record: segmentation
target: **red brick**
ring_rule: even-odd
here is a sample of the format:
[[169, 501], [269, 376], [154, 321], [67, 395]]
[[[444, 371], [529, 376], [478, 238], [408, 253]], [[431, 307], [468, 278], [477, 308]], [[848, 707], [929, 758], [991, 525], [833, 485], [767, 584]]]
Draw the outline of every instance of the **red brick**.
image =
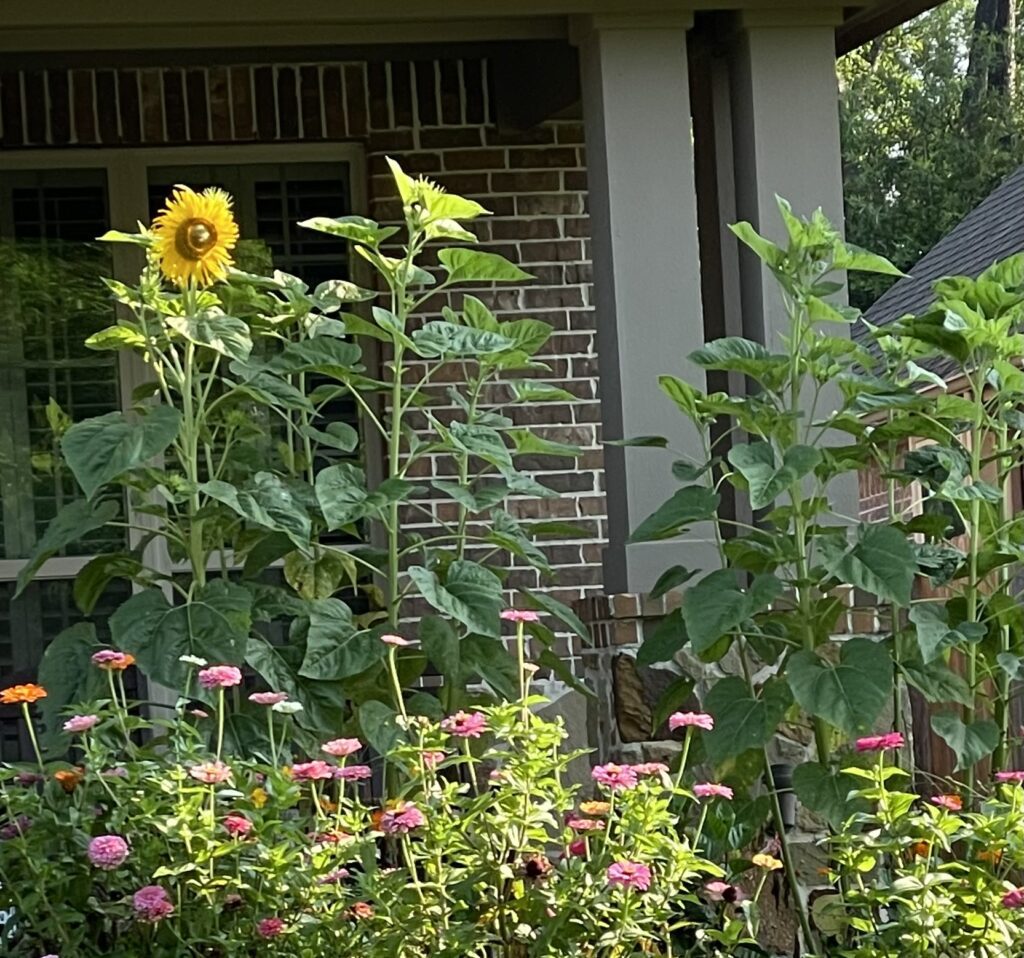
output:
[[563, 174], [564, 186], [565, 190], [586, 191], [588, 188], [587, 173], [582, 170], [577, 171], [567, 171]]
[[578, 164], [577, 150], [570, 148], [557, 148], [525, 149], [510, 148], [509, 153], [509, 168], [559, 168], [574, 167]]
[[484, 61], [478, 60], [462, 60], [463, 79], [465, 90], [465, 122], [470, 123], [484, 123], [487, 119], [486, 96], [486, 65]]
[[491, 174], [492, 188], [495, 192], [528, 193], [551, 192], [559, 190], [561, 186], [561, 174], [557, 172], [540, 171], [536, 172], [495, 172]]
[[441, 122], [445, 124], [458, 124], [462, 122], [462, 111], [461, 88], [459, 77], [459, 65], [457, 61], [443, 59], [440, 63], [440, 82]]
[[444, 168], [448, 170], [489, 170], [505, 168], [505, 150], [484, 149], [448, 151], [444, 153]]
[[583, 210], [583, 202], [579, 194], [549, 194], [521, 196], [517, 197], [517, 213], [521, 216], [554, 215], [579, 215]]
[[425, 129], [420, 131], [420, 145], [425, 149], [450, 149], [462, 147], [480, 147], [483, 141], [481, 127], [440, 127], [433, 129]]
[[411, 65], [407, 60], [388, 63], [391, 85], [391, 102], [395, 127], [408, 127], [413, 125], [413, 117]]
[[539, 126], [528, 130], [503, 130], [493, 127], [486, 128], [486, 141], [488, 145], [547, 145], [555, 143], [555, 134], [553, 128], [546, 126]]
[[546, 239], [557, 238], [560, 232], [558, 222], [553, 219], [512, 219], [510, 220], [494, 220], [490, 221], [492, 235], [496, 240], [513, 239]]

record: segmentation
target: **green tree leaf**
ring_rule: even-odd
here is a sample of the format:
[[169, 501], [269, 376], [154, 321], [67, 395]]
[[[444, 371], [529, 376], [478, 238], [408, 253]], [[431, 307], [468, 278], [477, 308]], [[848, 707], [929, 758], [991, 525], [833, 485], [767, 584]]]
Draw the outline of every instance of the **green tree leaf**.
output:
[[642, 542], [666, 539], [680, 534], [687, 527], [697, 522], [708, 521], [714, 517], [721, 498], [718, 494], [706, 486], [687, 486], [676, 491], [652, 514], [645, 519], [634, 531], [630, 537], [630, 542]]
[[956, 771], [971, 767], [992, 753], [999, 744], [1000, 732], [995, 722], [985, 719], [966, 725], [959, 716], [952, 714], [936, 714], [931, 717], [931, 729], [946, 743], [957, 757]]
[[849, 735], [869, 730], [890, 698], [893, 679], [892, 659], [886, 646], [861, 637], [856, 637], [839, 644], [838, 663], [830, 662], [810, 650], [801, 650], [789, 658], [786, 673], [795, 701], [810, 715], [822, 718]]
[[469, 631], [493, 638], [500, 637], [500, 625], [499, 614], [503, 605], [501, 581], [492, 571], [476, 563], [464, 560], [456, 560], [449, 567], [444, 585], [434, 573], [420, 566], [412, 566], [408, 572], [425, 600], [434, 608], [450, 616], [466, 627]]
[[26, 563], [19, 571], [15, 598], [20, 595], [44, 563], [66, 546], [77, 541], [90, 532], [103, 527], [118, 515], [120, 510], [116, 501], [110, 500], [95, 503], [84, 500], [75, 500], [62, 507], [50, 522], [46, 530], [36, 544]]
[[968, 706], [973, 703], [973, 696], [964, 678], [955, 672], [940, 659], [926, 663], [918, 659], [902, 659], [899, 664], [899, 669], [906, 682], [921, 692], [929, 702], [952, 702]]
[[327, 599], [337, 592], [344, 579], [354, 585], [358, 573], [354, 560], [341, 550], [325, 550], [310, 558], [295, 550], [285, 555], [284, 568], [285, 579], [299, 595], [308, 600]]
[[548, 593], [522, 589], [521, 592], [524, 598], [526, 607], [530, 609], [543, 611], [555, 618], [581, 639], [585, 645], [592, 645], [592, 639], [588, 628], [576, 614], [571, 607], [561, 602]]
[[788, 690], [783, 682], [773, 681], [766, 683], [759, 696], [753, 696], [744, 680], [737, 677], [728, 677], [718, 681], [709, 691], [704, 703], [707, 711], [715, 717], [715, 729], [702, 735], [709, 756], [717, 765], [732, 759], [751, 749], [760, 749], [773, 735], [790, 701]]
[[214, 662], [239, 664], [245, 656], [251, 622], [252, 595], [246, 588], [218, 578], [196, 591], [191, 601], [172, 606], [160, 589], [147, 589], [133, 595], [114, 612], [109, 621], [112, 643], [117, 647], [135, 655], [141, 668], [150, 679], [173, 689], [184, 688], [186, 668], [178, 659], [183, 655], [196, 655]]
[[150, 407], [144, 415], [130, 417], [121, 412], [113, 412], [78, 423], [70, 427], [61, 440], [61, 450], [76, 480], [90, 499], [99, 488], [165, 451], [177, 435], [181, 416], [176, 408], [164, 405]]
[[439, 251], [438, 259], [448, 273], [448, 282], [452, 283], [467, 282], [471, 283], [504, 282], [519, 282], [533, 277], [500, 255], [464, 248], [447, 248]]
[[827, 570], [842, 581], [872, 593], [884, 600], [906, 606], [910, 604], [912, 588], [917, 569], [914, 550], [904, 534], [892, 526], [860, 524], [855, 531], [852, 543], [832, 534], [818, 537], [817, 542], [822, 561]]
[[793, 773], [793, 788], [801, 803], [809, 809], [824, 817], [834, 829], [839, 831], [852, 814], [868, 810], [868, 803], [851, 795], [863, 785], [856, 777], [818, 763], [810, 762], [798, 766]]
[[73, 592], [76, 605], [86, 615], [90, 614], [109, 583], [116, 578], [123, 578], [134, 582], [145, 576], [148, 578], [146, 567], [133, 555], [126, 553], [108, 553], [95, 556], [79, 571], [74, 581]]

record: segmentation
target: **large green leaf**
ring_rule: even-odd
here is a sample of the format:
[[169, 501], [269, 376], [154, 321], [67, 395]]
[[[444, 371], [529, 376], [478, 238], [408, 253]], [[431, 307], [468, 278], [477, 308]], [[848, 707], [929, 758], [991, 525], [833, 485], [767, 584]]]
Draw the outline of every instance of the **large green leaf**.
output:
[[822, 718], [849, 735], [869, 730], [890, 699], [893, 680], [893, 664], [887, 647], [862, 637], [856, 637], [839, 644], [838, 662], [830, 662], [810, 650], [800, 650], [789, 659], [786, 672], [795, 700], [810, 715]]
[[248, 325], [243, 321], [213, 310], [206, 310], [196, 315], [165, 316], [164, 320], [168, 327], [190, 342], [210, 349], [233, 360], [244, 361], [248, 359], [253, 345]]
[[66, 546], [78, 540], [83, 536], [104, 526], [118, 514], [119, 506], [113, 499], [95, 503], [83, 500], [75, 500], [60, 509], [36, 544], [26, 563], [19, 571], [15, 598], [21, 593], [44, 563]]
[[442, 321], [432, 321], [426, 323], [412, 334], [412, 340], [418, 355], [425, 357], [459, 356], [466, 357], [484, 356], [513, 348], [515, 344], [512, 340], [498, 333], [454, 324]]
[[877, 524], [860, 524], [855, 531], [852, 543], [834, 535], [820, 536], [817, 541], [823, 563], [829, 572], [840, 580], [872, 593], [882, 599], [905, 606], [910, 604], [912, 588], [917, 569], [914, 551], [906, 536], [894, 527]]
[[499, 468], [512, 468], [511, 454], [500, 432], [490, 427], [476, 424], [468, 424], [453, 420], [450, 426], [450, 439], [455, 446]]
[[932, 716], [931, 723], [932, 730], [945, 741], [957, 758], [956, 771], [970, 767], [992, 753], [1000, 743], [1000, 731], [995, 722], [985, 719], [966, 725], [959, 716], [952, 714], [937, 714]]
[[152, 575], [135, 555], [127, 553], [106, 553], [95, 556], [80, 569], [74, 580], [73, 593], [76, 605], [85, 614], [91, 614], [96, 604], [111, 581], [116, 578], [122, 578], [132, 581], [152, 581]]
[[785, 373], [788, 361], [787, 356], [772, 354], [760, 343], [739, 337], [724, 337], [712, 341], [689, 355], [690, 360], [705, 369], [741, 372], [761, 381], [776, 381]]
[[397, 723], [397, 712], [390, 706], [378, 700], [369, 700], [359, 705], [358, 714], [360, 726], [364, 740], [381, 756], [386, 756], [402, 738], [403, 734]]
[[485, 681], [497, 695], [506, 700], [514, 700], [518, 695], [518, 664], [503, 642], [481, 635], [469, 635], [462, 642], [460, 648], [463, 675], [468, 678], [475, 674]]
[[981, 641], [986, 635], [987, 629], [982, 623], [964, 622], [954, 627], [949, 626], [947, 607], [937, 602], [915, 604], [910, 609], [909, 618], [915, 627], [918, 646], [923, 660], [926, 664], [941, 658], [947, 649]]
[[751, 508], [762, 509], [772, 504], [778, 496], [788, 489], [796, 482], [811, 472], [821, 460], [821, 452], [812, 446], [795, 445], [786, 449], [781, 465], [777, 465], [774, 450], [770, 444], [763, 442], [756, 442], [733, 446], [728, 453], [729, 462], [738, 470], [748, 484]]
[[285, 556], [284, 567], [285, 579], [299, 595], [306, 599], [312, 600], [329, 598], [336, 593], [345, 579], [354, 586], [357, 576], [357, 567], [354, 559], [342, 550], [325, 549], [321, 548], [311, 556], [307, 556], [297, 551], [291, 551]]
[[370, 512], [365, 474], [362, 469], [350, 463], [341, 463], [323, 469], [317, 474], [315, 482], [316, 495], [329, 529], [336, 530], [364, 518]]
[[534, 591], [526, 589], [520, 589], [527, 607], [534, 610], [542, 610], [555, 618], [581, 639], [588, 646], [592, 644], [591, 636], [588, 628], [571, 607], [561, 602], [548, 593]]
[[630, 542], [643, 542], [663, 539], [678, 535], [687, 527], [696, 522], [709, 520], [714, 517], [721, 497], [711, 489], [705, 486], [688, 486], [678, 490], [652, 514], [645, 519], [634, 531], [630, 537]]
[[749, 247], [767, 266], [774, 268], [780, 267], [785, 258], [785, 251], [769, 240], [761, 236], [748, 221], [743, 221], [734, 224], [730, 224], [729, 228], [739, 240]]
[[448, 281], [452, 283], [461, 282], [481, 283], [498, 282], [516, 282], [531, 279], [530, 275], [500, 255], [463, 248], [446, 248], [438, 252], [438, 259], [448, 272]]
[[354, 623], [349, 606], [337, 599], [329, 598], [310, 603], [309, 623], [305, 655], [299, 671], [300, 676], [320, 680], [338, 680], [357, 675], [372, 667], [385, 658], [387, 650], [377, 631], [359, 630]]
[[448, 621], [436, 616], [425, 616], [420, 621], [418, 634], [423, 651], [445, 679], [446, 683], [461, 685], [463, 680], [459, 637]]
[[172, 606], [160, 589], [147, 589], [132, 596], [118, 608], [109, 620], [113, 645], [135, 655], [143, 671], [151, 679], [172, 689], [183, 688], [187, 668], [178, 660], [181, 655], [196, 655], [213, 662], [239, 664], [245, 655], [251, 622], [252, 595], [246, 588], [218, 578], [196, 591], [191, 601]]
[[79, 622], [62, 631], [49, 644], [43, 653], [38, 672], [39, 683], [47, 690], [47, 697], [40, 701], [43, 728], [42, 743], [46, 749], [58, 744], [61, 730], [61, 711], [70, 704], [91, 700], [104, 694], [105, 684], [102, 674], [89, 660], [98, 647], [95, 625], [88, 622]]
[[90, 499], [102, 486], [161, 453], [172, 443], [178, 431], [181, 416], [176, 408], [165, 405], [158, 405], [148, 409], [145, 414], [131, 417], [122, 412], [113, 412], [78, 423], [70, 427], [61, 440], [61, 451], [75, 478]]
[[699, 570], [691, 570], [681, 565], [676, 565], [671, 567], [659, 576], [649, 595], [651, 599], [660, 598], [672, 590], [684, 584], [698, 574]]
[[713, 572], [687, 591], [682, 605], [682, 615], [694, 649], [698, 654], [712, 647], [720, 637], [735, 630], [754, 614], [768, 607], [782, 592], [782, 583], [771, 574], [762, 574], [753, 579], [748, 590], [740, 589], [735, 571], [725, 569]]
[[710, 689], [704, 703], [706, 711], [715, 716], [715, 728], [703, 736], [708, 755], [717, 764], [727, 761], [750, 749], [759, 749], [768, 742], [782, 718], [790, 700], [784, 683], [777, 681], [768, 682], [757, 697], [752, 695], [745, 680], [736, 677], [729, 677], [720, 680]]
[[802, 804], [825, 818], [833, 828], [840, 829], [852, 814], [867, 810], [868, 805], [866, 801], [850, 796], [863, 785], [856, 777], [818, 763], [810, 762], [798, 766], [793, 773], [793, 788]]
[[580, 446], [546, 439], [527, 429], [512, 429], [507, 431], [507, 435], [514, 441], [516, 454], [532, 454], [563, 457], [576, 457], [582, 455], [584, 450]]
[[302, 704], [303, 709], [296, 717], [297, 723], [307, 729], [322, 734], [326, 730], [341, 728], [345, 717], [345, 701], [340, 682], [323, 682], [301, 678], [283, 654], [285, 650], [279, 649], [262, 637], [250, 637], [246, 649], [245, 662], [258, 673], [271, 689], [288, 693], [291, 699]]
[[[358, 243], [374, 247], [399, 231], [396, 227], [381, 227], [374, 221], [361, 216], [353, 215], [339, 218], [313, 217], [299, 222], [299, 226], [336, 236]], [[359, 298], [373, 298], [373, 293], [366, 291], [367, 295]]]
[[444, 585], [434, 573], [420, 566], [410, 567], [408, 573], [427, 602], [434, 608], [450, 616], [465, 626], [469, 631], [493, 638], [500, 637], [500, 622], [499, 615], [503, 605], [501, 581], [494, 573], [479, 564], [464, 560], [456, 560], [449, 566]]
[[941, 659], [926, 663], [919, 659], [902, 659], [899, 664], [899, 669], [905, 680], [924, 695], [930, 703], [951, 702], [963, 705], [972, 705], [973, 695], [964, 678], [953, 670]]
[[303, 505], [284, 482], [272, 473], [260, 472], [253, 477], [250, 489], [239, 489], [229, 483], [219, 480], [213, 480], [200, 486], [201, 492], [226, 505], [249, 522], [268, 529], [285, 533], [300, 550], [306, 551], [310, 550], [311, 520]]
[[675, 609], [665, 616], [645, 638], [636, 655], [636, 665], [645, 666], [672, 660], [676, 654], [684, 647], [689, 639], [681, 609]]
[[292, 374], [300, 372], [319, 372], [337, 379], [346, 380], [350, 374], [362, 369], [360, 363], [362, 352], [358, 345], [331, 337], [318, 337], [313, 339], [290, 343], [268, 365], [271, 370], [278, 374]]

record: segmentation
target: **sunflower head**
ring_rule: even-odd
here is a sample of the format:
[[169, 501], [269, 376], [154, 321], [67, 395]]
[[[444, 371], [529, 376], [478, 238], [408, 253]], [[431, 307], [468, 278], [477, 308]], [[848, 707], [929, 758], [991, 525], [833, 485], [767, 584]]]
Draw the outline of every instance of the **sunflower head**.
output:
[[239, 232], [231, 210], [232, 200], [225, 191], [212, 187], [198, 194], [186, 186], [175, 186], [171, 198], [153, 222], [154, 250], [163, 273], [168, 279], [183, 287], [189, 285], [204, 287], [224, 278], [233, 261], [230, 252], [237, 244]]

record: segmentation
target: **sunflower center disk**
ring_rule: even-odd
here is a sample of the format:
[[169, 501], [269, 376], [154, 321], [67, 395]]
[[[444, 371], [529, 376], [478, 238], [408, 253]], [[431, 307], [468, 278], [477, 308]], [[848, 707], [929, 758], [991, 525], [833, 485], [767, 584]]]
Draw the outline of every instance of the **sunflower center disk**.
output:
[[176, 246], [178, 253], [187, 259], [195, 261], [200, 260], [216, 246], [218, 237], [216, 229], [212, 223], [204, 219], [193, 218], [188, 220], [179, 227], [176, 237]]

